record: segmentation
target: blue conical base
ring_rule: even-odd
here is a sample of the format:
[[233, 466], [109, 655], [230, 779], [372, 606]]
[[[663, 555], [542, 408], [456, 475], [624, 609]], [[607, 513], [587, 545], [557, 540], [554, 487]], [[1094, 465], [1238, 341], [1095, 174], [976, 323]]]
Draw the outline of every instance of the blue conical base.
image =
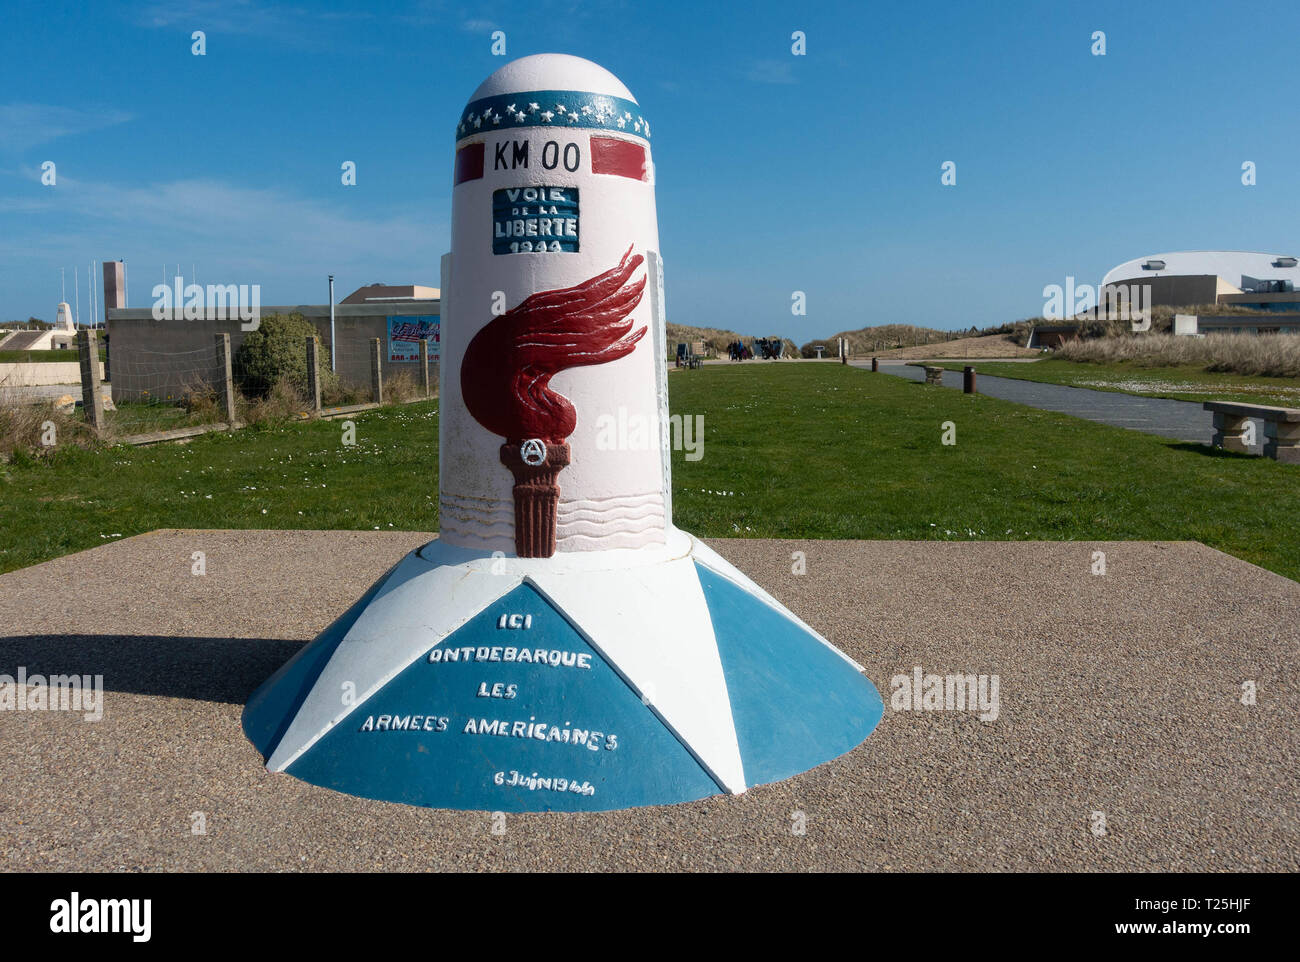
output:
[[[244, 731], [272, 767], [309, 783], [368, 798], [439, 808], [497, 811], [597, 811], [695, 800], [789, 777], [848, 752], [869, 735], [882, 716], [883, 705], [875, 688], [853, 663], [704, 548], [656, 566], [613, 566], [569, 580], [538, 562], [517, 562], [514, 576], [484, 575], [483, 559], [442, 566], [416, 551], [256, 691], [243, 712]], [[646, 612], [665, 611], [662, 634]], [[462, 618], [446, 617], [456, 607], [473, 607]]]

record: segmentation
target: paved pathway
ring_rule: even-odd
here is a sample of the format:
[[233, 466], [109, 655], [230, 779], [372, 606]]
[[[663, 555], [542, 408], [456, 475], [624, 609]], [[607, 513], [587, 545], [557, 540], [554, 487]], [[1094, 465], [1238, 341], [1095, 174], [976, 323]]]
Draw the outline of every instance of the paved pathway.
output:
[[[1203, 410], [1201, 403], [1139, 396], [984, 375], [976, 364], [978, 391], [983, 394], [1041, 409], [1054, 411], [1110, 425], [1181, 440], [1208, 443], [1213, 433], [1211, 414]], [[925, 379], [923, 368], [902, 363], [881, 361], [881, 372], [918, 381]], [[959, 371], [944, 371], [943, 386], [961, 390], [964, 375]], [[1263, 425], [1257, 421], [1257, 454], [1264, 438]], [[870, 368], [870, 362], [854, 361], [853, 366]]]

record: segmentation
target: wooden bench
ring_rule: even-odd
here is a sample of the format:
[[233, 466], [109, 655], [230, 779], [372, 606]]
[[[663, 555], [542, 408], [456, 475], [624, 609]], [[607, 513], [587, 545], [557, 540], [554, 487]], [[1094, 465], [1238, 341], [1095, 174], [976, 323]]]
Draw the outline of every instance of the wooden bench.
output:
[[1262, 454], [1284, 463], [1300, 464], [1300, 409], [1222, 401], [1203, 402], [1204, 409], [1213, 413], [1213, 425], [1215, 429], [1211, 444], [1226, 450], [1247, 453], [1246, 436], [1250, 429], [1247, 423], [1250, 418], [1264, 420], [1265, 436]]

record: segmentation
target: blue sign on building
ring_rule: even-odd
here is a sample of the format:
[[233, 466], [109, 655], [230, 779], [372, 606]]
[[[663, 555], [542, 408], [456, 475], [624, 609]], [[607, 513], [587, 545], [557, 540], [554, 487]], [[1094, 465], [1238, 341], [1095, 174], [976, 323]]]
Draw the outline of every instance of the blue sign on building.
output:
[[493, 254], [508, 254], [542, 252], [575, 252], [579, 250], [579, 188], [539, 186], [497, 189], [493, 195]]
[[431, 360], [440, 357], [440, 315], [422, 315], [418, 316], [387, 316], [388, 334], [389, 362], [419, 362], [419, 341], [423, 339], [428, 340], [428, 353]]

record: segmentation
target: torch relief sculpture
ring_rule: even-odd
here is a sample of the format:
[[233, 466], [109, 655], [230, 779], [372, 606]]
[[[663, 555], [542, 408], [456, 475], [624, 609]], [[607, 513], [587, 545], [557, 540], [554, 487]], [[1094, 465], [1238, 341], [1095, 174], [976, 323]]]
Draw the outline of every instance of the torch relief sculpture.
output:
[[603, 364], [627, 356], [646, 332], [644, 325], [633, 332], [630, 315], [643, 296], [646, 280], [627, 283], [644, 259], [629, 248], [618, 265], [572, 288], [538, 292], [480, 329], [470, 342], [461, 365], [461, 392], [467, 410], [484, 428], [506, 439], [499, 456], [514, 477], [515, 546], [518, 557], [549, 557], [555, 553], [556, 514], [559, 498], [558, 473], [570, 463], [571, 452], [566, 440], [576, 427], [576, 412], [569, 400], [550, 389], [550, 380], [558, 372], [572, 367]]

